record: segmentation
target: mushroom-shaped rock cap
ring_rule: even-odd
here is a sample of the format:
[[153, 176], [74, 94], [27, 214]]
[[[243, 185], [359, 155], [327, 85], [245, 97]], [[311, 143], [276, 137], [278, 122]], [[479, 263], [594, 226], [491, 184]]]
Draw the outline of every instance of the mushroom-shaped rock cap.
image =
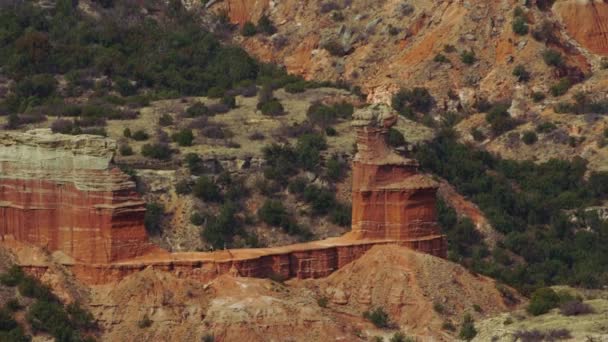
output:
[[387, 105], [379, 103], [380, 104], [374, 104], [358, 110], [353, 115], [352, 127], [363, 127], [367, 126], [387, 129], [394, 125], [398, 117], [395, 111]]

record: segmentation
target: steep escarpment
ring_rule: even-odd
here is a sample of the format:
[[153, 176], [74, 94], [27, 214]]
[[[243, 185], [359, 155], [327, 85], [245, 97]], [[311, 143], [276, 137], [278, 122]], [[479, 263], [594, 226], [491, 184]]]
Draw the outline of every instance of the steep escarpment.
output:
[[559, 1], [554, 6], [554, 10], [559, 16], [569, 35], [584, 47], [593, 53], [605, 56], [608, 56], [608, 3], [601, 0], [570, 0], [566, 1]]
[[0, 233], [3, 239], [15, 239], [45, 248], [50, 251], [60, 250], [79, 261], [89, 263], [104, 263], [137, 256], [150, 248], [143, 223], [144, 203], [135, 190], [135, 184], [120, 170], [110, 165], [116, 146], [115, 141], [95, 136], [75, 136], [51, 134], [50, 130], [34, 130], [27, 133], [1, 133], [0, 138], [0, 218]]

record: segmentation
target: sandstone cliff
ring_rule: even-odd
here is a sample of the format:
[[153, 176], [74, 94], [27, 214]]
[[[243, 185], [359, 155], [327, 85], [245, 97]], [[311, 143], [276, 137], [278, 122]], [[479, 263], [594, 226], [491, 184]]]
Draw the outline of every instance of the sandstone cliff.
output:
[[80, 262], [91, 263], [104, 263], [137, 256], [150, 248], [143, 225], [144, 203], [135, 190], [135, 185], [126, 174], [110, 165], [117, 145], [114, 141], [96, 136], [75, 136], [51, 134], [50, 130], [35, 130], [25, 133], [0, 133], [0, 227], [0, 234], [3, 239], [14, 239], [26, 242], [45, 248], [50, 251], [61, 250]]

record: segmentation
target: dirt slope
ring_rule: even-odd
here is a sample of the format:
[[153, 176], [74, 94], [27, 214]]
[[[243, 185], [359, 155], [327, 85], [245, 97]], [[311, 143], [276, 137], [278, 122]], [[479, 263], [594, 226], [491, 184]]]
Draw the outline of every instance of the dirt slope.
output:
[[[445, 260], [397, 246], [382, 246], [373, 248], [361, 258], [341, 269], [325, 279], [303, 282], [305, 286], [313, 289], [330, 300], [332, 308], [356, 316], [371, 308], [380, 307], [387, 311], [395, 324], [409, 334], [428, 339], [432, 337], [444, 340], [454, 339], [440, 328], [444, 322], [458, 323], [465, 312], [469, 312], [475, 316], [480, 317], [510, 310], [521, 298], [512, 290], [502, 287], [502, 292], [498, 290], [495, 282], [489, 278], [471, 274], [461, 266]], [[514, 296], [512, 301], [503, 296], [506, 291]]]

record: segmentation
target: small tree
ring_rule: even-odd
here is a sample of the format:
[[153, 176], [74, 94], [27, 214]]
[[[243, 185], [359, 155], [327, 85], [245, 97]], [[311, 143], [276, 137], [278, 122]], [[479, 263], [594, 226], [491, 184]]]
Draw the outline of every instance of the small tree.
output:
[[246, 21], [241, 30], [241, 34], [246, 37], [250, 37], [255, 35], [257, 33], [257, 29], [255, 25], [252, 22], [248, 21]]
[[515, 67], [512, 74], [517, 78], [519, 82], [528, 82], [530, 79], [530, 74], [523, 65], [520, 64]]
[[194, 137], [193, 133], [191, 129], [183, 129], [178, 132], [174, 134], [173, 133], [172, 139], [180, 146], [192, 146], [194, 138]]
[[519, 35], [524, 35], [528, 34], [529, 30], [528, 24], [524, 17], [520, 16], [518, 16], [513, 20], [512, 25], [513, 32]]
[[527, 145], [531, 145], [537, 142], [538, 140], [538, 138], [535, 132], [531, 131], [525, 131], [522, 137], [522, 141]]
[[467, 65], [471, 65], [475, 63], [477, 59], [476, 60], [476, 55], [474, 51], [472, 50], [463, 50], [460, 55], [460, 58], [463, 63]]
[[389, 327], [390, 323], [390, 319], [388, 313], [386, 313], [382, 307], [376, 307], [375, 309], [368, 311], [363, 312], [363, 317], [367, 319], [373, 323], [376, 327], [381, 328], [385, 328]]
[[271, 35], [277, 32], [276, 28], [270, 19], [267, 15], [263, 15], [259, 20], [257, 26], [257, 31], [258, 31], [266, 35]]
[[559, 296], [553, 289], [549, 288], [542, 288], [535, 290], [531, 297], [528, 307], [526, 308], [527, 312], [535, 316], [543, 314], [554, 308], [559, 304], [560, 300]]
[[459, 338], [468, 341], [472, 340], [477, 334], [477, 331], [474, 325], [474, 321], [472, 317], [468, 312], [464, 317], [463, 320], [459, 334]]
[[563, 58], [560, 52], [552, 49], [548, 49], [544, 51], [543, 50], [542, 56], [545, 63], [549, 66], [558, 67], [562, 67], [564, 64]]
[[193, 188], [193, 192], [195, 196], [209, 202], [220, 202], [222, 199], [221, 193], [219, 187], [209, 178], [205, 176], [200, 176], [197, 181]]

